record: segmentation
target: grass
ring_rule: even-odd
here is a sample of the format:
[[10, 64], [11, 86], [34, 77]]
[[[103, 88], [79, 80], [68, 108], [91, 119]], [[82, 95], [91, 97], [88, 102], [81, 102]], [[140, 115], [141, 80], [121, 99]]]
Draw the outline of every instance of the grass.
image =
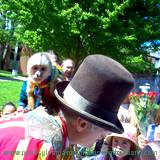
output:
[[12, 76], [11, 72], [5, 71], [1, 71], [0, 69], [0, 77], [5, 78], [3, 77], [7, 78], [11, 78], [12, 79], [13, 77], [13, 80], [5, 81], [0, 81], [0, 108], [1, 110], [2, 105], [10, 101], [14, 103], [17, 107], [18, 106], [19, 96], [23, 81], [14, 80], [14, 76]]
[[3, 81], [5, 82], [0, 82], [0, 109], [4, 103], [5, 105], [5, 103], [10, 101], [14, 103], [17, 107], [18, 105], [19, 96], [22, 84], [22, 82], [18, 81]]

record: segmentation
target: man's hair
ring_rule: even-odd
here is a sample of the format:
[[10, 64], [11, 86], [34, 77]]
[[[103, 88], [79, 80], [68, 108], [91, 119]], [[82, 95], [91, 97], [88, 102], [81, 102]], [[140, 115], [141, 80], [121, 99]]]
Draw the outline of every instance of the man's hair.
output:
[[52, 50], [48, 50], [48, 52], [50, 55], [54, 55], [58, 57], [58, 53]]
[[64, 104], [60, 103], [60, 107], [63, 113], [65, 118], [66, 118], [66, 121], [70, 121], [69, 122], [76, 118], [80, 116], [79, 114], [74, 111], [68, 110], [65, 106]]
[[66, 61], [71, 61], [74, 67], [75, 67], [75, 63], [72, 59], [69, 58], [65, 59], [64, 59], [61, 64], [62, 67]]
[[85, 120], [89, 122], [91, 125], [90, 126], [91, 128], [90, 129], [94, 131], [96, 130], [98, 126], [97, 126], [90, 122], [85, 118], [83, 116], [72, 110], [68, 110], [64, 105], [65, 104], [61, 104], [61, 107], [60, 107], [62, 111], [67, 123], [71, 124], [72, 121], [78, 117], [80, 117]]
[[52, 50], [48, 50], [47, 55], [50, 56], [54, 56], [52, 55], [56, 56], [58, 64], [59, 62], [60, 64], [60, 60], [58, 52], [56, 52]]

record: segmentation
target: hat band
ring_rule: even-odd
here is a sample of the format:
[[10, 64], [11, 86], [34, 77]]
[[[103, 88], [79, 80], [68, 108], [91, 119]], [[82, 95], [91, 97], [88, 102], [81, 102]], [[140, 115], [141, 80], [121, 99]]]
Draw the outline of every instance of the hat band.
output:
[[85, 108], [91, 105], [91, 104], [88, 100], [83, 97], [74, 90], [70, 84], [68, 84], [68, 85], [64, 91], [63, 93], [63, 97], [66, 101], [68, 103], [74, 107], [78, 107], [78, 106], [85, 110], [87, 109]]
[[[98, 118], [102, 119], [106, 121], [107, 119], [111, 120], [109, 121], [113, 123], [117, 120], [117, 112], [110, 112], [106, 110], [105, 111], [102, 107], [98, 106], [97, 105], [92, 103], [83, 97], [78, 93], [74, 90], [70, 84], [68, 84], [68, 86], [66, 88], [63, 93], [63, 97], [64, 99], [67, 103], [68, 104], [78, 111], [80, 111], [80, 109], [83, 113], [84, 111], [97, 117]], [[99, 108], [99, 113], [97, 109]]]

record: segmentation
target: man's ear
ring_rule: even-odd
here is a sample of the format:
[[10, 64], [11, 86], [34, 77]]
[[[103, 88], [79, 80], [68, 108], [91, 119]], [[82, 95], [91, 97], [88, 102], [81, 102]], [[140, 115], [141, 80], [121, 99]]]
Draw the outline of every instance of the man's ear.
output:
[[75, 122], [75, 127], [78, 132], [82, 132], [88, 128], [89, 128], [89, 122], [80, 117], [78, 117]]

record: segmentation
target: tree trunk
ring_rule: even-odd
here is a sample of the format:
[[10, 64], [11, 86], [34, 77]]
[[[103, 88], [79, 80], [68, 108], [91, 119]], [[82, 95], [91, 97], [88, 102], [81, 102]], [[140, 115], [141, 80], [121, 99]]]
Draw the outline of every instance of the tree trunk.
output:
[[3, 57], [2, 59], [3, 55], [4, 47], [1, 43], [0, 46], [0, 69], [4, 68], [3, 67]]
[[1, 69], [8, 70], [9, 68], [10, 54], [11, 50], [9, 44], [7, 42], [3, 51], [2, 62], [2, 66], [3, 68]]

